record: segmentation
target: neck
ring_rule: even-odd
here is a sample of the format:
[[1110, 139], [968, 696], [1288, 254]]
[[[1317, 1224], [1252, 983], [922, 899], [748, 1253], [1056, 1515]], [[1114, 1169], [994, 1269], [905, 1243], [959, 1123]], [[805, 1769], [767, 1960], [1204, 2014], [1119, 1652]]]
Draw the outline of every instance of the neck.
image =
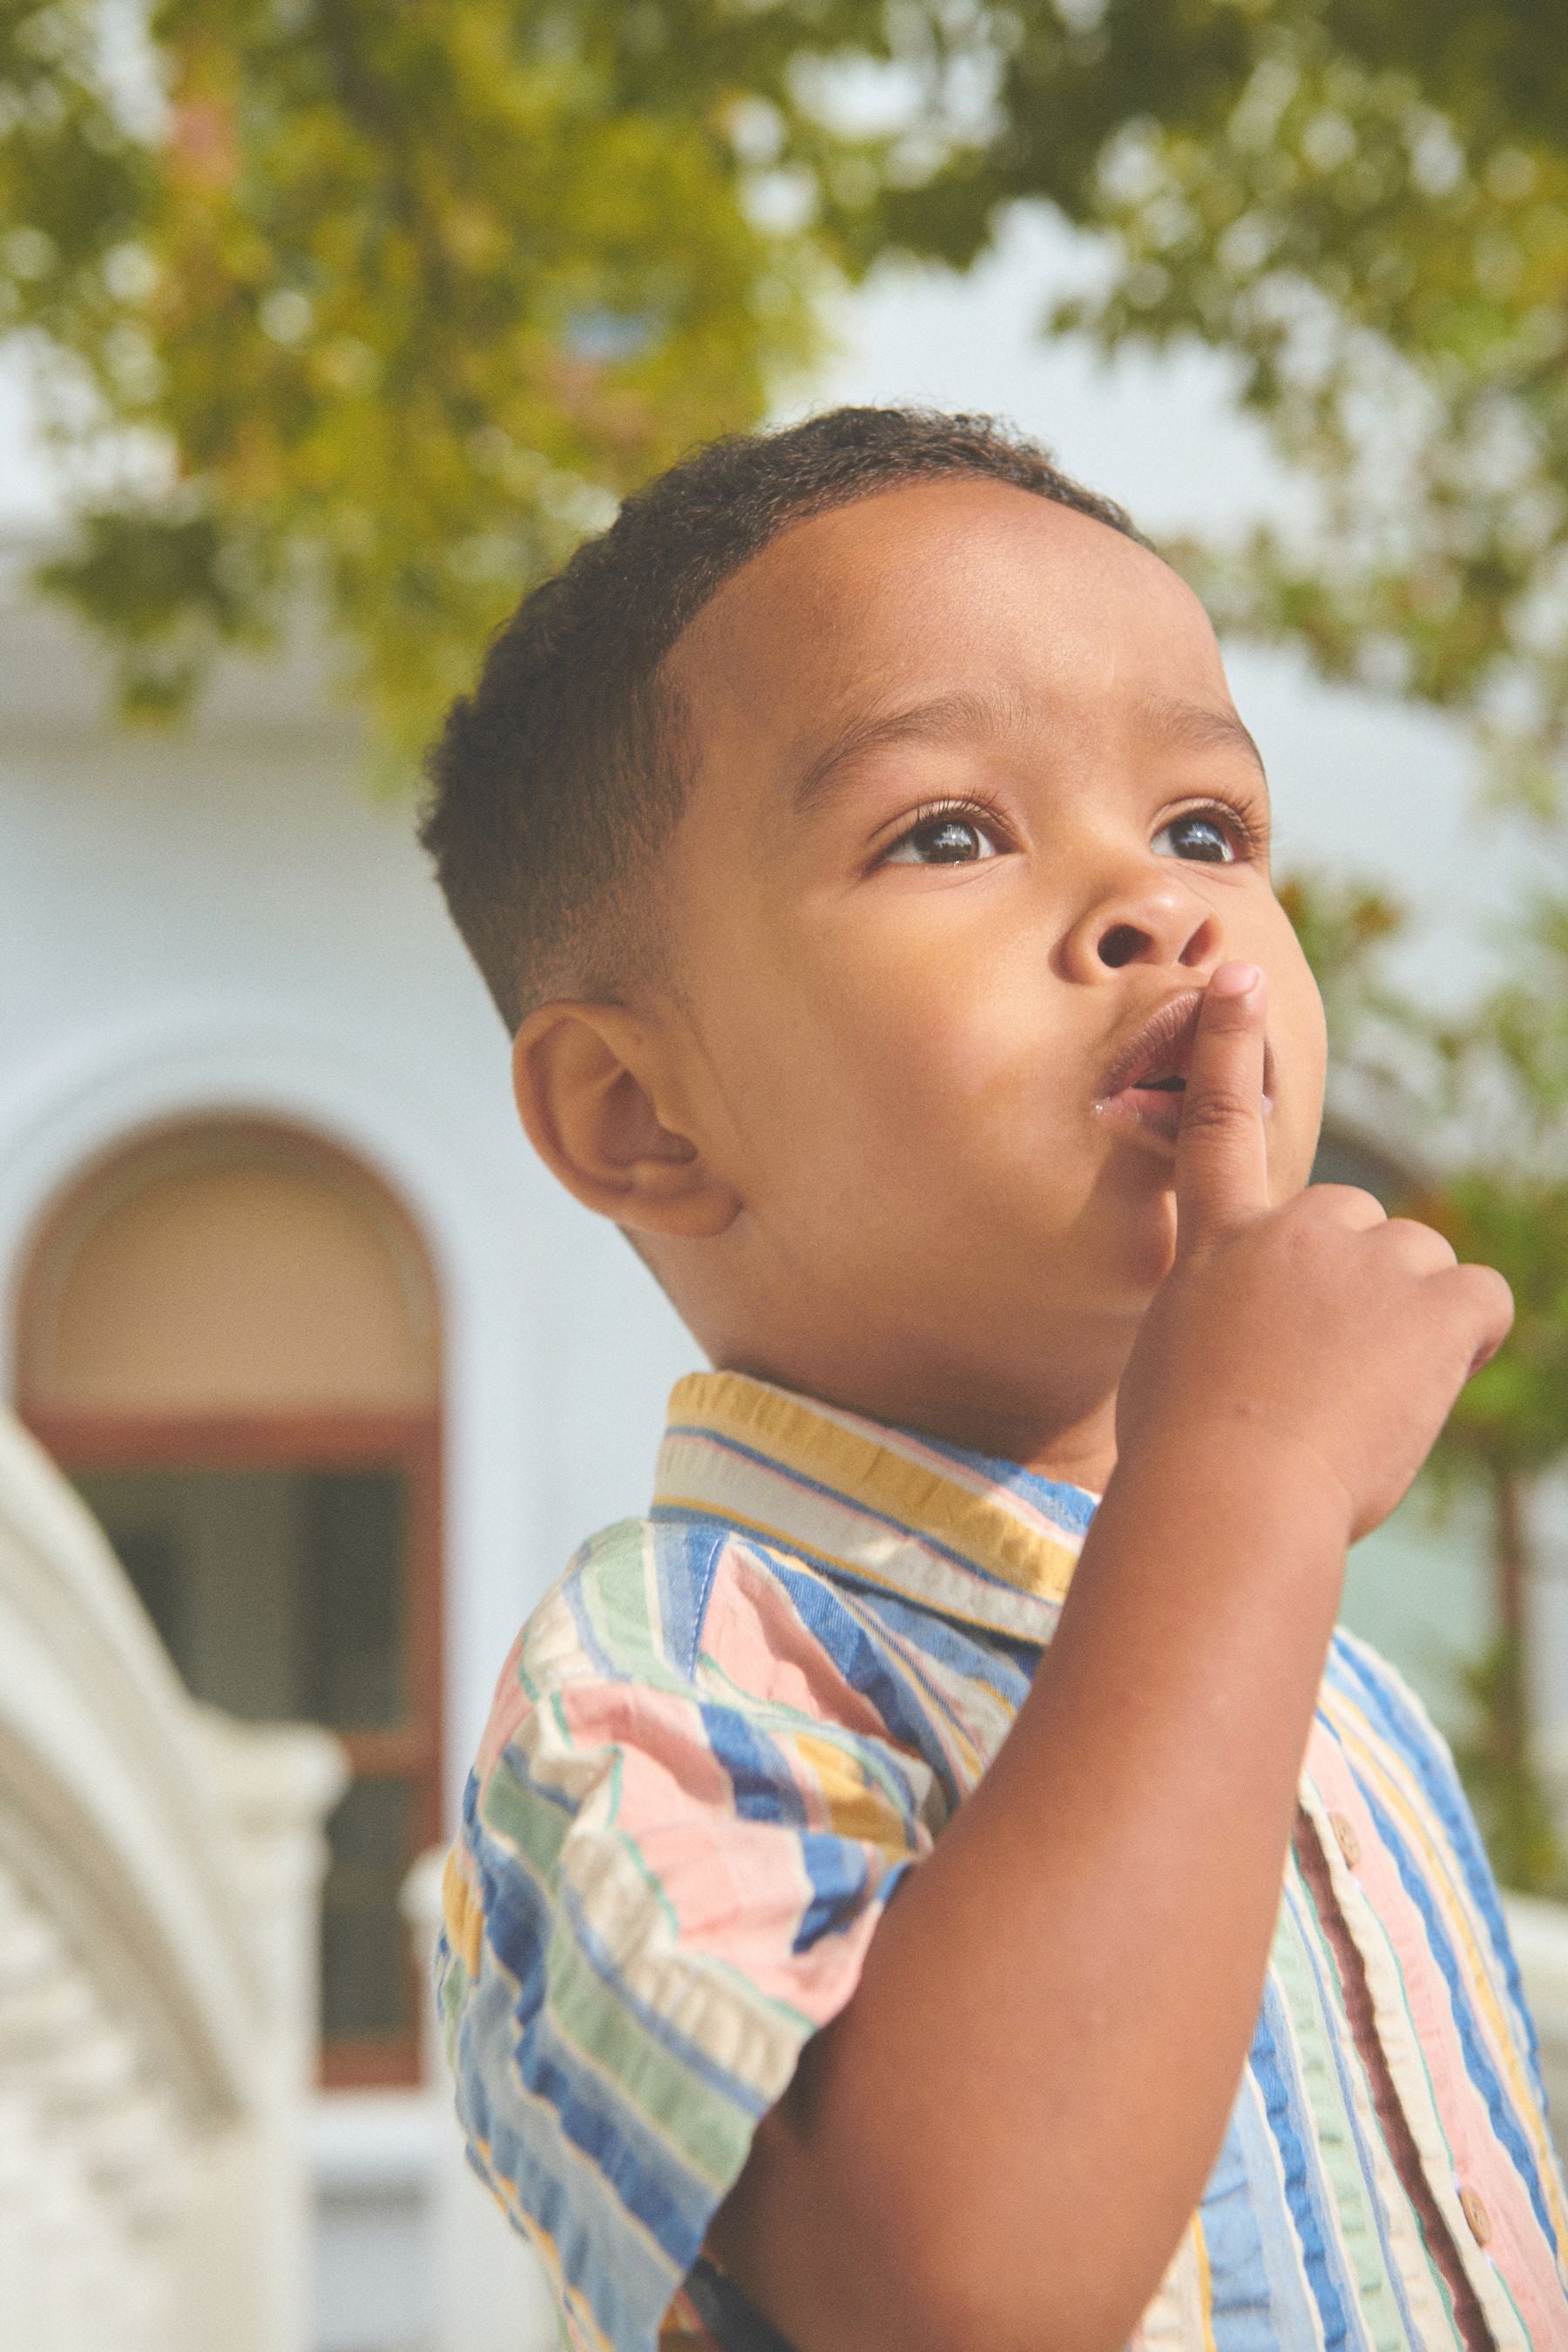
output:
[[983, 1403], [944, 1411], [935, 1407], [914, 1416], [873, 1415], [892, 1420], [979, 1453], [1017, 1464], [1042, 1475], [1100, 1494], [1106, 1488], [1116, 1462], [1115, 1395], [1113, 1389], [1066, 1418], [1021, 1409], [988, 1411]]
[[[922, 1433], [1099, 1494], [1104, 1491], [1114, 1465], [1116, 1391], [1131, 1334], [1111, 1351], [1061, 1343], [1056, 1371], [1071, 1365], [1081, 1376], [1021, 1390], [998, 1384], [994, 1368], [964, 1367], [954, 1376], [942, 1367], [921, 1367], [908, 1361], [868, 1364], [862, 1354], [852, 1363], [820, 1356], [800, 1360], [752, 1348], [732, 1347], [713, 1352], [717, 1367], [740, 1371], [878, 1422]], [[1109, 1354], [1095, 1378], [1082, 1378], [1082, 1367], [1097, 1354]]]

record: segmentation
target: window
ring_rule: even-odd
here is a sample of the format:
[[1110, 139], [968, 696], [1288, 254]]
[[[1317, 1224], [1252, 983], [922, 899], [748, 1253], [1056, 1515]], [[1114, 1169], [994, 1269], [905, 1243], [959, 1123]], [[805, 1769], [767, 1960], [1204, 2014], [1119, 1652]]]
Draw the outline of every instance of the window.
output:
[[323, 2079], [333, 2084], [415, 2080], [419, 2009], [396, 1898], [408, 1863], [439, 1833], [440, 1592], [438, 1341], [434, 1282], [412, 1221], [370, 1173], [314, 1137], [237, 1119], [147, 1136], [89, 1171], [53, 1210], [34, 1246], [21, 1292], [19, 1408], [100, 1519], [194, 1696], [250, 1720], [304, 1718], [333, 1729], [347, 1748], [354, 1778], [330, 1824], [322, 1932]]

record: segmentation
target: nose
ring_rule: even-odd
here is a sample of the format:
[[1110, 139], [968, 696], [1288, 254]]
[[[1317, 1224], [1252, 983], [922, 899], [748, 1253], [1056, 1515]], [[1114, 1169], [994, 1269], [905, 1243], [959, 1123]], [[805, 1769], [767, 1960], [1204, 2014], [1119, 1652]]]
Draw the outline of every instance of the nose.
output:
[[1221, 960], [1223, 932], [1215, 913], [1195, 895], [1179, 870], [1167, 865], [1167, 870], [1150, 874], [1104, 894], [1082, 913], [1063, 941], [1062, 957], [1068, 978], [1092, 982], [1136, 962], [1197, 971]]

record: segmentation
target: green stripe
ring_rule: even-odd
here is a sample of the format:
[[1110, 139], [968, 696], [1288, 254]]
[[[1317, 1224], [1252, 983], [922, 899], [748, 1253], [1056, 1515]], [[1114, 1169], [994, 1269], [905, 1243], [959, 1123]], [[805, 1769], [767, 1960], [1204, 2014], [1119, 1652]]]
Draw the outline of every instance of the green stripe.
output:
[[[1363, 2174], [1333, 2052], [1337, 2035], [1323, 2008], [1307, 1948], [1305, 1916], [1315, 1919], [1309, 1891], [1292, 1860], [1270, 1962], [1283, 1991], [1296, 2048], [1300, 2074], [1312, 2115], [1316, 2156], [1339, 2218], [1341, 2239], [1356, 2283], [1357, 2309], [1375, 2352], [1409, 2352], [1396, 2288], [1385, 2263], [1376, 2211]], [[1313, 1938], [1325, 1976], [1335, 1985], [1339, 1979], [1332, 1952], [1320, 1934]], [[1446, 2303], [1447, 2292], [1428, 2257], [1428, 2265]], [[1374, 2115], [1367, 2117], [1373, 2134], [1378, 2130]]]
[[569, 1934], [552, 1936], [547, 1964], [547, 2005], [555, 2028], [586, 2070], [605, 2079], [613, 2095], [631, 2105], [689, 2168], [721, 2192], [728, 2189], [742, 2168], [755, 2126], [754, 2115], [691, 2069], [643, 2024], [616, 1987], [605, 1982]]
[[480, 1796], [479, 1814], [486, 1829], [523, 1858], [550, 1893], [553, 1888], [562, 1848], [575, 1822], [575, 1806], [548, 1795], [538, 1785], [521, 1774], [508, 1749], [498, 1759]]

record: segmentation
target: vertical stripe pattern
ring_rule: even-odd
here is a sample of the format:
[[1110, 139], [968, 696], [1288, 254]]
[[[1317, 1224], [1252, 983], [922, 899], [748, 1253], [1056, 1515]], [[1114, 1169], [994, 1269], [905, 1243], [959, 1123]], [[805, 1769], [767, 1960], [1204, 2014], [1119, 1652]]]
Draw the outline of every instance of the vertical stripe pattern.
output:
[[[437, 1995], [472, 2162], [544, 2262], [574, 2352], [772, 2352], [780, 2340], [701, 2255], [706, 2228], [810, 2036], [847, 2001], [887, 1901], [996, 1754], [1054, 1629], [1094, 1502], [1080, 1490], [725, 1372], [678, 1384], [648, 1516], [593, 1538], [531, 1619], [502, 1673], [447, 1867]], [[1210, 2184], [1134, 2339], [1135, 2352], [1460, 2352], [1482, 2332], [1500, 2352], [1568, 2352], [1567, 2210], [1543, 2105], [1534, 2040], [1491, 1879], [1447, 1750], [1410, 1692], [1371, 1651], [1336, 1633], [1301, 1777], [1299, 1822], [1250, 2056]]]

